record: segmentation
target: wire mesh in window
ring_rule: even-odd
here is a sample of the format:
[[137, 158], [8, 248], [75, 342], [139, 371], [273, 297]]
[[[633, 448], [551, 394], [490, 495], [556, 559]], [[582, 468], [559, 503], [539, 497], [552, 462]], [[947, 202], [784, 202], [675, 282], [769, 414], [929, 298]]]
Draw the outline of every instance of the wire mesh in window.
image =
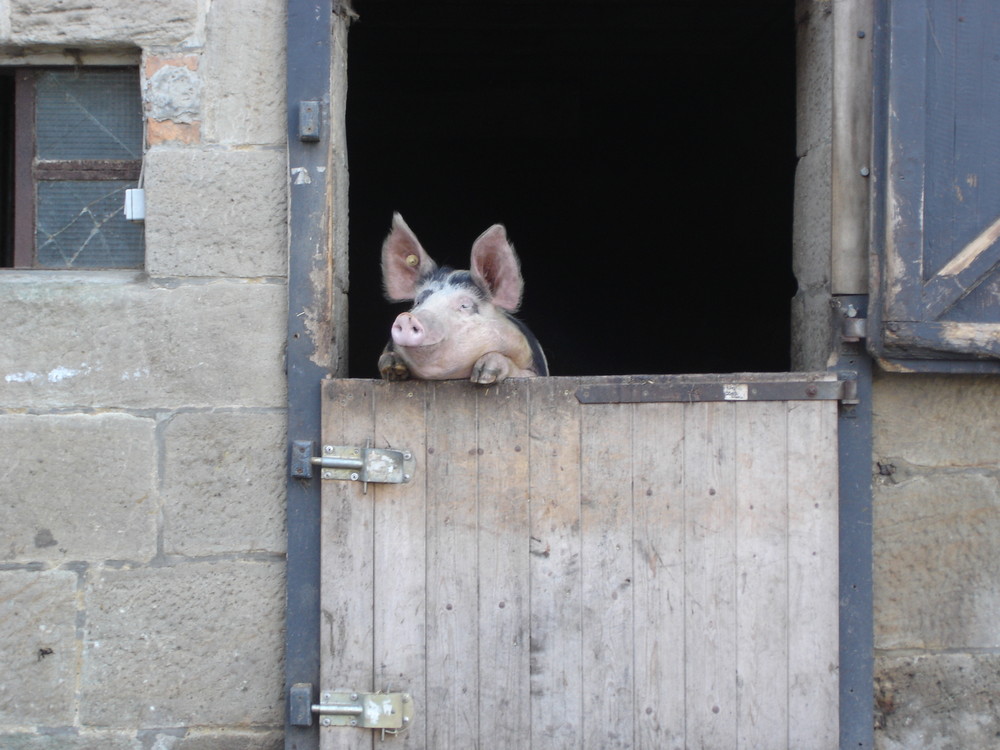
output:
[[133, 160], [142, 158], [142, 107], [138, 70], [75, 70], [45, 71], [39, 75], [36, 86], [36, 138], [37, 158], [44, 160], [116, 159]]
[[142, 226], [124, 219], [124, 189], [134, 187], [134, 183], [125, 181], [61, 181], [38, 183], [38, 205], [36, 221], [36, 249], [38, 266], [56, 268], [137, 268], [142, 266], [144, 256]]

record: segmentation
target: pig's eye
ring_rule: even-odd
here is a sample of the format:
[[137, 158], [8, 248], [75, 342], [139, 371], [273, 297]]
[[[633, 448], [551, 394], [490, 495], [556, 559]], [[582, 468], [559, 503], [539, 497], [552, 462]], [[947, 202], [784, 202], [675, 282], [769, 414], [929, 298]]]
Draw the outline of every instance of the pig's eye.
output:
[[474, 300], [467, 297], [465, 297], [459, 300], [459, 309], [464, 312], [473, 313], [477, 312], [478, 308]]

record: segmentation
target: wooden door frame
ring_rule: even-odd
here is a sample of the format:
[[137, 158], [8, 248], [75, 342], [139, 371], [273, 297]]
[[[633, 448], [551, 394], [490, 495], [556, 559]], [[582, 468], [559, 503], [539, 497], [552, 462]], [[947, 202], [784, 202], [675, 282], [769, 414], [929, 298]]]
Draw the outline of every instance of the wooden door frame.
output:
[[[287, 560], [287, 614], [285, 664], [285, 750], [318, 750], [319, 742], [318, 721], [307, 727], [289, 713], [293, 685], [311, 685], [314, 692], [320, 690], [320, 567], [320, 480], [296, 478], [293, 467], [296, 441], [321, 442], [320, 381], [343, 374], [346, 348], [347, 175], [343, 109], [345, 104], [347, 27], [353, 14], [348, 0], [288, 0], [287, 57], [289, 248], [287, 368], [288, 401]], [[857, 381], [857, 402], [841, 405], [838, 427], [840, 478], [840, 748], [873, 748], [872, 699], [873, 654], [871, 484], [872, 413], [871, 408], [871, 362], [862, 340], [850, 335], [840, 344], [838, 360], [831, 370]], [[842, 332], [846, 319], [864, 319], [867, 313], [867, 295], [834, 296], [831, 327]], [[321, 116], [318, 133], [300, 131], [299, 113], [302, 102], [318, 102]]]

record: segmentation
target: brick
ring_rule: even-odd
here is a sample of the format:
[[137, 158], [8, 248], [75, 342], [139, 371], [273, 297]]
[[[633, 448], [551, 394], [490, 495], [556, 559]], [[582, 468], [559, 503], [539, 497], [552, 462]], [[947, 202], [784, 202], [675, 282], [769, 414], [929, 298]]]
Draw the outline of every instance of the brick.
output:
[[287, 275], [286, 157], [283, 149], [161, 148], [148, 151], [145, 177], [147, 216], [146, 223], [147, 271], [154, 276], [227, 276], [252, 278]]
[[874, 443], [876, 455], [893, 458], [898, 457], [916, 465], [944, 467], [985, 466], [1000, 467], [1000, 407], [1000, 379], [988, 376], [941, 376], [882, 373], [876, 378], [873, 403], [875, 418]]
[[231, 561], [187, 563], [169, 567], [122, 569], [103, 568], [94, 572], [85, 595], [87, 614], [84, 644], [80, 718], [84, 726], [157, 728], [198, 725], [205, 728], [222, 725], [282, 724], [282, 666], [284, 611], [284, 564], [280, 562]]
[[7, 332], [0, 353], [0, 407], [18, 408], [30, 403], [35, 409], [73, 407], [170, 408], [184, 406], [285, 406], [284, 360], [286, 291], [283, 284], [224, 281], [159, 287], [139, 277], [130, 278], [118, 273], [40, 276], [14, 273], [0, 282], [0, 303]]
[[147, 140], [152, 145], [158, 145], [167, 143], [188, 145], [201, 143], [201, 122], [179, 123], [169, 120], [161, 121], [150, 119], [147, 124]]
[[94, 44], [100, 42], [120, 42], [145, 46], [177, 44], [194, 35], [199, 27], [199, 0], [161, 0], [138, 3], [133, 0], [94, 0], [84, 3], [61, 0], [9, 0], [11, 32], [13, 41], [18, 44], [40, 43], [61, 45], [72, 44]]
[[225, 144], [285, 144], [287, 130], [285, 68], [274, 61], [285, 60], [285, 3], [274, 0], [213, 0], [207, 22], [207, 33], [211, 41], [204, 54], [204, 134], [206, 141]]
[[1000, 579], [1000, 482], [995, 474], [966, 472], [919, 475], [904, 479], [898, 484], [877, 485], [873, 502], [874, 543], [874, 598], [876, 647], [884, 649], [1000, 647], [1000, 591], [995, 582]]
[[0, 571], [0, 662], [3, 666], [3, 675], [0, 679], [0, 725], [66, 724], [73, 721], [75, 708], [76, 669], [78, 654], [75, 626], [77, 609], [76, 598], [77, 576], [73, 571], [45, 570], [41, 571]]
[[5, 502], [0, 503], [0, 559], [26, 561], [55, 561], [123, 559], [150, 560], [156, 553], [156, 519], [160, 508], [155, 488], [156, 466], [153, 419], [118, 414], [30, 416], [9, 414], [0, 416], [0, 476], [4, 477]]
[[1000, 737], [1000, 699], [996, 690], [1000, 681], [1000, 654], [964, 654], [958, 653], [899, 657], [885, 656], [877, 659], [875, 667], [876, 703], [875, 749], [880, 750], [911, 750], [915, 748], [996, 748]]
[[282, 413], [213, 413], [176, 414], [165, 427], [164, 506], [163, 546], [166, 553], [192, 556], [241, 551], [267, 551], [284, 552], [286, 546], [284, 521], [285, 489], [285, 441], [286, 415]]

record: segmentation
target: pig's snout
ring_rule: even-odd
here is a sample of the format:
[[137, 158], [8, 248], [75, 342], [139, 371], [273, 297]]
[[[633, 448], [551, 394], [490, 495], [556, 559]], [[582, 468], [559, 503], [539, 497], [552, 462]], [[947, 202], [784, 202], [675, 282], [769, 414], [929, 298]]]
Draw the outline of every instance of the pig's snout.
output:
[[426, 331], [424, 327], [416, 317], [407, 311], [397, 316], [392, 326], [391, 335], [393, 342], [401, 346], [415, 347], [424, 343], [426, 336]]

